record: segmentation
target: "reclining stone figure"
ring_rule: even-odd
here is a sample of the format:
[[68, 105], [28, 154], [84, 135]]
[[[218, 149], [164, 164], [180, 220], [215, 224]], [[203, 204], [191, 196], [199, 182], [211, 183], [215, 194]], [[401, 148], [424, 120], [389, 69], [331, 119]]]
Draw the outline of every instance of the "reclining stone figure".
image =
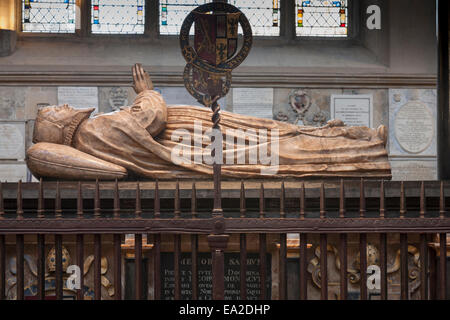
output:
[[[74, 180], [139, 178], [161, 179], [184, 178], [204, 178], [212, 175], [212, 164], [204, 160], [211, 152], [211, 143], [205, 136], [207, 130], [212, 128], [211, 109], [185, 105], [167, 106], [162, 96], [154, 90], [150, 77], [138, 63], [132, 68], [135, 91], [137, 95], [133, 105], [110, 113], [91, 116], [93, 109], [75, 109], [67, 105], [44, 107], [38, 110], [33, 136], [34, 145], [27, 150], [27, 164], [31, 172], [37, 177]], [[222, 177], [227, 178], [266, 178], [268, 167], [277, 169], [270, 172], [278, 177], [369, 177], [390, 179], [391, 171], [386, 150], [386, 131], [384, 126], [374, 129], [363, 127], [346, 127], [341, 120], [332, 120], [322, 127], [301, 126], [222, 111], [220, 124], [223, 135]], [[269, 163], [263, 155], [264, 151], [273, 161]], [[256, 159], [249, 160], [256, 155]]]

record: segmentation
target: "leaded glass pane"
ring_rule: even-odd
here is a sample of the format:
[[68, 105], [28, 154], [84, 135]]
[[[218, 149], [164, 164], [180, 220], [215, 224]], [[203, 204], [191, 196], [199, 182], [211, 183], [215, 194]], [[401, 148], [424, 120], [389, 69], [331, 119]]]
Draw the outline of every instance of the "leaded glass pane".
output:
[[[206, 0], [160, 0], [160, 34], [165, 35], [178, 35], [180, 31], [182, 23], [188, 14], [199, 5], [205, 4], [211, 2]], [[190, 34], [193, 34], [195, 28], [191, 27]]]
[[[239, 8], [245, 15], [249, 21], [252, 27], [253, 36], [278, 36], [280, 32], [279, 25], [280, 17], [279, 0], [230, 0], [229, 3]], [[242, 34], [241, 28], [239, 26], [239, 33]]]
[[298, 36], [340, 37], [346, 37], [348, 28], [348, 13], [347, 0], [336, 1], [324, 0], [311, 0], [305, 1], [297, 0], [297, 23], [296, 32]]
[[93, 34], [144, 34], [145, 16], [145, 0], [92, 0], [91, 13], [91, 29]]
[[75, 0], [22, 0], [22, 32], [57, 33], [75, 33]]
[[[253, 35], [260, 36], [279, 36], [279, 19], [280, 15], [279, 8], [279, 0], [231, 0], [229, 3], [239, 8], [247, 17], [252, 25]], [[167, 35], [178, 35], [182, 24], [186, 16], [194, 9], [200, 5], [211, 2], [206, 0], [160, 0], [160, 34]], [[193, 34], [195, 28], [191, 28], [190, 34]], [[240, 34], [243, 34], [240, 29]]]

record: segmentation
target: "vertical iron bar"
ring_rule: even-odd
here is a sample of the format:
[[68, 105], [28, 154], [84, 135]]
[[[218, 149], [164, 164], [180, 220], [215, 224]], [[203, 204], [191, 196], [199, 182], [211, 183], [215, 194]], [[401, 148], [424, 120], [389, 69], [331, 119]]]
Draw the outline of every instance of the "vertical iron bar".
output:
[[449, 112], [449, 30], [448, 14], [449, 10], [449, 0], [438, 0], [436, 3], [436, 20], [437, 42], [437, 118], [437, 138], [438, 178], [442, 180], [446, 180], [450, 178], [450, 169], [448, 165], [450, 161], [449, 146], [450, 148], [450, 128], [449, 123], [450, 119]]
[[139, 180], [136, 185], [136, 198], [135, 213], [135, 217], [139, 219], [140, 218], [142, 218], [142, 208], [141, 193]]
[[159, 185], [158, 180], [155, 181], [154, 206], [154, 217], [156, 218], [160, 218], [160, 204], [159, 189]]
[[[77, 263], [80, 269], [80, 288], [77, 292], [77, 300], [83, 300], [84, 298], [84, 245], [84, 235], [82, 234], [77, 234], [76, 241], [76, 249]], [[82, 214], [78, 216], [82, 216]], [[79, 186], [81, 185], [80, 183]], [[117, 286], [116, 289], [117, 291]]]
[[4, 217], [4, 207], [3, 190], [3, 184], [4, 183], [0, 182], [0, 219], [3, 219]]
[[40, 301], [41, 300], [45, 299], [45, 235], [43, 234], [38, 234], [37, 237], [37, 283], [38, 281], [37, 290], [37, 297]]
[[307, 300], [307, 234], [305, 233], [301, 233], [300, 236], [300, 252], [299, 257], [300, 271], [299, 275], [300, 291], [300, 300]]
[[302, 184], [300, 194], [300, 218], [303, 219], [305, 218], [305, 189], [304, 182], [302, 182]]
[[6, 298], [6, 259], [5, 240], [5, 235], [1, 234], [0, 235], [0, 300], [5, 300]]
[[360, 299], [363, 300], [367, 300], [367, 246], [367, 236], [365, 233], [361, 233], [360, 236]]
[[320, 218], [324, 218], [326, 217], [325, 204], [325, 191], [324, 184], [322, 181], [320, 189]]
[[194, 234], [192, 235], [191, 236], [191, 258], [192, 262], [191, 266], [192, 286], [192, 299], [197, 301], [198, 297], [198, 235]]
[[143, 289], [142, 280], [142, 272], [143, 274], [142, 267], [142, 234], [135, 234], [135, 299], [137, 300], [141, 300], [142, 298]]
[[17, 300], [23, 300], [24, 298], [24, 236], [23, 234], [19, 234], [17, 235], [16, 236], [16, 269], [17, 277], [16, 288], [16, 292]]
[[445, 194], [444, 185], [444, 181], [441, 181], [440, 184], [440, 218], [445, 218]]
[[[429, 287], [430, 285], [429, 296], [430, 300], [434, 300], [439, 299], [438, 295], [437, 272], [437, 250], [429, 250], [429, 274], [430, 280]], [[427, 240], [430, 241], [431, 239], [430, 235], [428, 235]]]
[[179, 234], [175, 234], [174, 237], [174, 274], [175, 272], [174, 279], [175, 283], [174, 292], [174, 296], [175, 300], [180, 300], [181, 298], [181, 277], [180, 272], [181, 250], [181, 237]]
[[380, 218], [384, 218], [385, 216], [385, 192], [384, 185], [384, 181], [382, 178], [380, 185]]
[[243, 218], [245, 217], [246, 207], [246, 205], [245, 200], [246, 202], [245, 195], [245, 189], [243, 180], [241, 180], [240, 198], [240, 217]]
[[428, 273], [427, 275], [428, 267], [428, 256], [427, 243], [426, 234], [422, 233], [421, 235], [420, 233], [420, 272], [421, 276], [420, 295], [421, 300], [427, 300], [428, 298]]
[[426, 207], [425, 188], [425, 185], [423, 180], [421, 183], [420, 198], [420, 218], [424, 218], [425, 217]]
[[160, 267], [161, 259], [161, 235], [159, 234], [155, 234], [154, 237], [153, 257], [154, 263], [154, 296], [155, 300], [160, 300], [161, 298], [161, 271]]
[[360, 182], [360, 218], [364, 218], [366, 210], [365, 197], [365, 192], [364, 179], [362, 178], [361, 177]]
[[122, 276], [121, 272], [122, 267], [121, 250], [121, 235], [119, 234], [114, 234], [114, 279], [115, 291], [114, 296], [115, 300], [121, 300], [122, 298]]
[[94, 208], [94, 218], [100, 218], [101, 214], [100, 213], [100, 191], [99, 182], [97, 178], [96, 180], [95, 187], [95, 191]]
[[55, 218], [59, 219], [62, 218], [61, 200], [60, 193], [60, 185], [58, 180], [56, 183], [56, 187], [55, 204]]
[[265, 216], [265, 206], [264, 191], [264, 187], [262, 182], [260, 185], [259, 203], [259, 216], [260, 218], [264, 218]]
[[198, 215], [197, 212], [197, 204], [196, 187], [195, 182], [192, 183], [191, 201], [191, 212], [192, 218], [196, 219]]
[[387, 234], [385, 233], [381, 233], [380, 236], [380, 276], [381, 280], [380, 287], [381, 291], [380, 292], [380, 299], [383, 300], [387, 300], [388, 298], [388, 293], [387, 272]]
[[286, 217], [285, 208], [285, 185], [283, 180], [281, 184], [280, 197], [280, 216], [281, 218], [285, 218]]
[[340, 300], [347, 300], [348, 291], [347, 272], [347, 234], [343, 233], [341, 234], [340, 235], [340, 257], [339, 255], [340, 261]]
[[247, 271], [247, 251], [246, 234], [240, 234], [240, 299], [242, 300], [246, 300], [247, 298], [247, 283], [246, 279]]
[[446, 286], [447, 282], [446, 255], [447, 250], [446, 249], [446, 233], [440, 233], [439, 237], [440, 239], [440, 249], [439, 270], [439, 284], [440, 292], [439, 297], [442, 301], [446, 299]]
[[340, 181], [340, 203], [339, 216], [340, 218], [344, 218], [345, 216], [345, 196], [344, 181], [342, 178]]
[[78, 184], [77, 204], [77, 216], [78, 218], [82, 218], [83, 216], [83, 198], [81, 181], [79, 181]]
[[101, 300], [101, 235], [99, 234], [95, 234], [94, 237], [94, 299], [97, 300]]
[[[120, 200], [119, 189], [118, 180], [116, 177], [114, 187], [114, 200], [113, 217], [116, 218], [116, 219], [120, 217]], [[136, 210], [137, 212], [137, 207]]]
[[174, 201], [174, 212], [175, 218], [180, 218], [181, 211], [180, 210], [180, 193], [179, 182], [177, 179], [176, 185]]
[[58, 234], [55, 234], [55, 269], [56, 267], [55, 274], [55, 291], [56, 299], [58, 300], [62, 300], [63, 298], [63, 275], [62, 254], [62, 235]]
[[321, 300], [328, 300], [328, 289], [327, 268], [327, 234], [320, 234], [320, 263], [321, 285]]
[[408, 293], [408, 249], [407, 234], [403, 233], [401, 234], [400, 235], [400, 242], [401, 262], [401, 300], [409, 300]]
[[228, 245], [229, 235], [221, 234], [211, 234], [207, 237], [212, 256], [212, 296], [213, 300], [224, 300], [225, 296], [224, 295], [225, 286], [224, 288], [224, 251]]
[[405, 196], [404, 183], [405, 182], [401, 181], [400, 194], [400, 218], [404, 218], [406, 213], [406, 203]]
[[22, 182], [23, 181], [19, 180], [17, 190], [17, 209], [16, 211], [17, 219], [23, 219], [23, 215], [22, 198]]
[[41, 177], [39, 181], [38, 194], [38, 204], [37, 217], [39, 218], [43, 218], [44, 216], [44, 206], [43, 187], [43, 182]]
[[260, 279], [260, 295], [259, 300], [263, 300], [267, 299], [266, 294], [266, 234], [261, 233], [260, 235], [259, 233], [259, 255], [260, 263], [259, 267]]
[[279, 299], [282, 300], [286, 300], [287, 298], [287, 246], [287, 242], [286, 235], [287, 234], [284, 233], [280, 234], [280, 243], [279, 266]]

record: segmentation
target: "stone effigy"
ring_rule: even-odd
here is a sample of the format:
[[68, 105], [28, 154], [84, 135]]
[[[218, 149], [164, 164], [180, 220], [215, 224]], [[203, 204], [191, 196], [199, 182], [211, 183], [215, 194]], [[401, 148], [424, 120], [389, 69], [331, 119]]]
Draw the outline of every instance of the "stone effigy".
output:
[[64, 179], [121, 179], [126, 177], [157, 178], [162, 179], [207, 177], [212, 175], [211, 148], [216, 148], [216, 156], [222, 163], [222, 176], [226, 178], [262, 178], [272, 175], [279, 177], [372, 177], [390, 179], [391, 173], [386, 146], [386, 133], [384, 125], [374, 129], [363, 127], [346, 127], [341, 120], [332, 120], [322, 127], [299, 126], [274, 120], [262, 119], [225, 112], [221, 112], [221, 126], [223, 137], [223, 152], [211, 140], [212, 133], [211, 111], [206, 108], [190, 106], [167, 106], [162, 96], [154, 90], [150, 77], [138, 64], [133, 69], [134, 89], [138, 95], [132, 105], [110, 113], [91, 116], [93, 109], [76, 110], [68, 106], [49, 106], [39, 109], [35, 124], [33, 136], [34, 145], [27, 150], [27, 164], [31, 172], [37, 177]]

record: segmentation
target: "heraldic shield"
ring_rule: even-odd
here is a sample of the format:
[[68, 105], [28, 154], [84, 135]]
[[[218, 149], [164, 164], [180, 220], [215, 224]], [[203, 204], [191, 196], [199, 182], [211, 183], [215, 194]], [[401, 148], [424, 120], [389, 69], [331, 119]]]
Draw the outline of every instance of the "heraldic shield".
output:
[[[238, 43], [238, 26], [239, 18], [241, 13], [204, 13], [194, 12], [195, 29], [194, 40], [194, 48], [199, 58], [207, 62], [212, 65], [216, 66], [224, 62], [232, 57], [236, 54]], [[203, 93], [207, 93], [212, 96], [219, 95], [222, 91], [223, 75], [213, 75], [201, 70], [194, 68], [193, 73], [193, 85], [196, 90]]]

